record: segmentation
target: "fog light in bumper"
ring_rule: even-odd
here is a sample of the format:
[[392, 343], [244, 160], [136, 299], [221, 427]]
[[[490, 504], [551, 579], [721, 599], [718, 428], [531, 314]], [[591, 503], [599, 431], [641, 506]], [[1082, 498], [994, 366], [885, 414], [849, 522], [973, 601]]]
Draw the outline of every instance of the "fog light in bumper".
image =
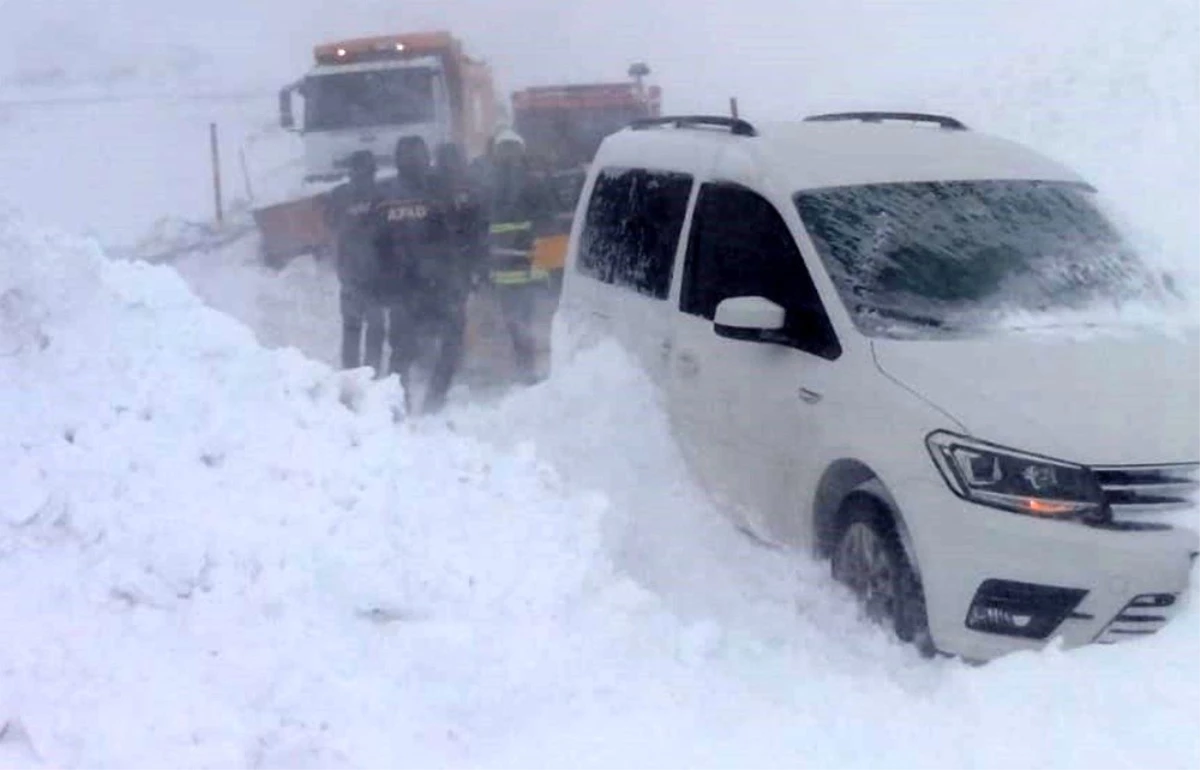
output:
[[968, 610], [965, 623], [971, 630], [992, 634], [1040, 640], [1048, 638], [1087, 596], [1087, 590], [1034, 584], [994, 579], [989, 579], [981, 583]]

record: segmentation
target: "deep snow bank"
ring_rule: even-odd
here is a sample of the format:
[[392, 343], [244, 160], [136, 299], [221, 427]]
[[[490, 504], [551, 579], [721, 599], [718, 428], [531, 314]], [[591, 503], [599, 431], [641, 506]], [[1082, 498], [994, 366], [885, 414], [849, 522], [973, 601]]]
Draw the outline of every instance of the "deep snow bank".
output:
[[171, 270], [104, 261], [90, 244], [35, 230], [7, 218], [0, 224], [2, 433], [0, 440], [0, 625], [5, 631], [0, 668], [0, 722], [19, 716], [38, 748], [54, 763], [244, 763], [251, 744], [243, 743], [231, 756], [196, 734], [243, 733], [299, 692], [287, 692], [292, 676], [309, 689], [317, 676], [329, 687], [367, 697], [373, 680], [396, 682], [367, 649], [381, 638], [378, 624], [401, 618], [448, 624], [551, 617], [602, 563], [595, 555], [597, 502], [564, 492], [555, 476], [526, 451], [499, 455], [453, 434], [414, 435], [396, 423], [398, 389], [335, 373], [292, 352], [264, 353], [245, 328], [199, 303]]
[[1195, 609], [1160, 635], [1134, 646], [1013, 657], [980, 670], [920, 662], [856, 620], [818, 567], [754, 547], [716, 517], [686, 476], [650, 387], [613, 349], [603, 346], [564, 363], [553, 380], [492, 407], [452, 412], [453, 424], [396, 421], [396, 386], [368, 384], [287, 351], [263, 351], [245, 327], [203, 306], [170, 269], [105, 261], [92, 244], [31, 227], [5, 214], [0, 223], [0, 726], [0, 764], [71, 766], [725, 766], [1170, 767], [1200, 762], [1193, 717], [1200, 673]]

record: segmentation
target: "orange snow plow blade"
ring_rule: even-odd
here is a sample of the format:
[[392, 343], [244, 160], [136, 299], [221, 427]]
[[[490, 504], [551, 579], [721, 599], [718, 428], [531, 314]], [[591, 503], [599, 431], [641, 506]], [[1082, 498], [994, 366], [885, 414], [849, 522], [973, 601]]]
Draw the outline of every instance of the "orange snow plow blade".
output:
[[321, 254], [330, 248], [332, 238], [325, 221], [325, 195], [319, 194], [309, 197], [291, 200], [254, 210], [253, 215], [260, 234], [262, 259], [272, 266], [281, 266], [291, 259], [306, 254]]

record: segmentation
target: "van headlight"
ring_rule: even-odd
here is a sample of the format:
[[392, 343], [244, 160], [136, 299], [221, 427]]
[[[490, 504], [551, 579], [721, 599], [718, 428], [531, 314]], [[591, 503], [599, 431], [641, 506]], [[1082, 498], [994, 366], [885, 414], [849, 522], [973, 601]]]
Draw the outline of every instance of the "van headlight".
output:
[[927, 446], [935, 463], [951, 490], [961, 498], [988, 506], [1039, 517], [1063, 519], [1091, 518], [1101, 513], [1104, 506], [1103, 495], [1096, 479], [1087, 467], [1026, 453], [938, 430], [926, 437]]

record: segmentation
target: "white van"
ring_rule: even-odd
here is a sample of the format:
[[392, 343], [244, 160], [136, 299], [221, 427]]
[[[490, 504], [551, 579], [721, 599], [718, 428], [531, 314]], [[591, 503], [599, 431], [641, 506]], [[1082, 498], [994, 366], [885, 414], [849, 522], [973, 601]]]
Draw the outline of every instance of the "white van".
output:
[[574, 221], [555, 337], [601, 332], [622, 341], [660, 387], [679, 443], [707, 490], [738, 524], [766, 542], [815, 552], [858, 596], [868, 614], [923, 650], [982, 660], [1061, 638], [1067, 646], [1131, 639], [1157, 630], [1176, 612], [1200, 544], [1194, 527], [1200, 459], [1200, 363], [1197, 330], [1104, 325], [1127, 307], [1152, 308], [1165, 301], [1161, 281], [1144, 266], [1094, 201], [1094, 189], [1068, 169], [1016, 144], [969, 130], [954, 118], [908, 113], [841, 113], [765, 127], [726, 117], [691, 116], [641, 121], [605, 139], [592, 166]]

